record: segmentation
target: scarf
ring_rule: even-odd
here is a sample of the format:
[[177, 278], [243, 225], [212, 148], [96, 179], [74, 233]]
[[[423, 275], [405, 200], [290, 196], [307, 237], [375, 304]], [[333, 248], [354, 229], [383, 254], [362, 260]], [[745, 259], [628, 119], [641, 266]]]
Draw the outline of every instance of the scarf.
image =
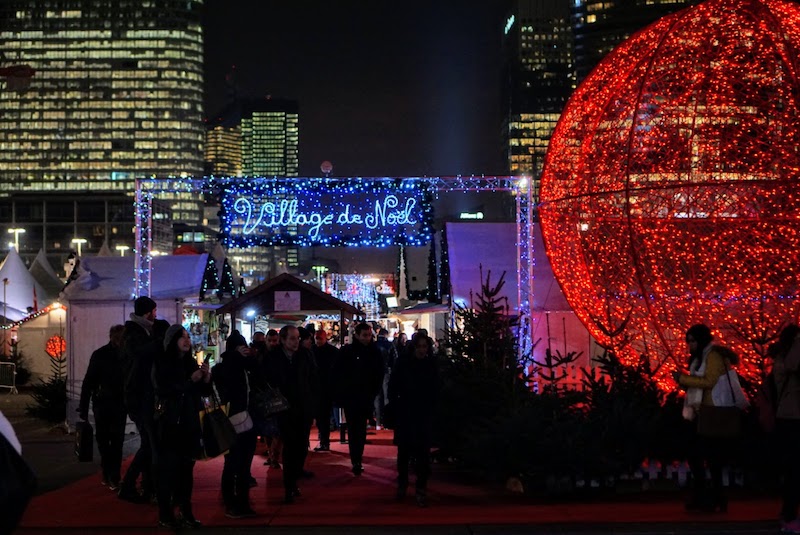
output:
[[[684, 419], [691, 421], [695, 418], [697, 409], [701, 406], [703, 395], [703, 388], [691, 387], [687, 389], [684, 401], [684, 405], [682, 413]], [[713, 344], [709, 344], [703, 351], [702, 357], [698, 361], [694, 361], [688, 373], [693, 376], [704, 376], [707, 362], [707, 358]]]

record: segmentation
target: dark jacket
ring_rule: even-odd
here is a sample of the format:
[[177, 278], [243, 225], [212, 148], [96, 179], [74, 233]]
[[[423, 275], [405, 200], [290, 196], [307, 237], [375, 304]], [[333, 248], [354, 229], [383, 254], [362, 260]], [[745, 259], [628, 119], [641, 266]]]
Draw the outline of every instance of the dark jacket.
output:
[[80, 416], [85, 419], [88, 414], [90, 398], [93, 404], [95, 414], [100, 411], [113, 412], [124, 412], [124, 378], [121, 361], [120, 349], [109, 343], [93, 352], [82, 385], [79, 409]]
[[333, 368], [339, 353], [339, 349], [328, 343], [320, 347], [315, 345], [312, 350], [315, 361], [317, 372], [318, 385], [317, 390], [318, 399], [323, 403], [331, 403], [333, 396], [333, 385], [332, 378]]
[[155, 397], [155, 406], [156, 442], [158, 448], [175, 451], [186, 457], [197, 458], [201, 449], [201, 434], [199, 414], [203, 407], [202, 396], [211, 395], [211, 386], [204, 382], [193, 382], [190, 376], [200, 367], [190, 354], [179, 357], [163, 353], [154, 359], [151, 374], [151, 379]]
[[384, 337], [378, 337], [376, 344], [380, 350], [384, 365], [384, 373], [389, 373], [397, 360], [397, 352], [394, 344]]
[[394, 444], [431, 446], [432, 421], [440, 386], [437, 360], [431, 356], [421, 359], [414, 357], [402, 356], [397, 361], [390, 378], [388, 391], [389, 401], [394, 418]]
[[366, 346], [357, 341], [343, 347], [339, 352], [339, 356], [334, 365], [333, 374], [335, 399], [340, 407], [368, 409], [372, 407], [376, 396], [382, 387], [384, 372], [383, 358], [377, 345], [373, 342]]
[[220, 358], [221, 362], [215, 365], [211, 371], [212, 379], [218, 390], [222, 403], [230, 403], [229, 416], [248, 409], [249, 402], [248, 393], [248, 385], [251, 392], [254, 387], [249, 374], [255, 362], [255, 357], [245, 357], [236, 350], [224, 352]]
[[135, 419], [143, 415], [148, 416], [153, 406], [153, 394], [150, 376], [155, 356], [163, 351], [142, 324], [133, 320], [128, 320], [125, 325], [121, 355], [122, 366], [125, 379], [124, 394], [124, 402], [129, 414]]
[[267, 382], [273, 387], [277, 387], [288, 400], [290, 408], [286, 413], [282, 413], [282, 418], [309, 420], [313, 417], [315, 407], [313, 387], [316, 380], [315, 376], [316, 368], [311, 353], [303, 348], [299, 348], [290, 359], [285, 353], [281, 346], [267, 354], [263, 362], [264, 376]]

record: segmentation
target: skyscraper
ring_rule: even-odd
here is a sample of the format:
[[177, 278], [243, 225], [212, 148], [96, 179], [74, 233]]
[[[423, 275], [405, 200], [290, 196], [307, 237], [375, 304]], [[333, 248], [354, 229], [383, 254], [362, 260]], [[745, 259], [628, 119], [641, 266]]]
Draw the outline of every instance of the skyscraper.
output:
[[572, 75], [572, 39], [569, 6], [565, 0], [515, 0], [507, 18], [504, 30], [505, 68], [505, 101], [508, 109], [504, 128], [505, 144], [507, 153], [508, 171], [512, 174], [528, 174], [532, 175], [535, 198], [538, 190], [538, 181], [550, 137], [574, 85]]
[[573, 0], [572, 15], [574, 32], [575, 68], [577, 82], [580, 83], [603, 58], [615, 47], [634, 33], [662, 17], [699, 2], [699, 0], [615, 0], [610, 2], [606, 0]]
[[241, 125], [242, 147], [242, 171], [245, 176], [297, 176], [299, 168], [299, 118], [297, 101], [274, 99], [268, 97], [263, 99], [249, 101], [243, 105]]
[[[46, 222], [52, 221], [46, 200], [69, 202], [71, 195], [78, 208], [63, 214], [62, 222], [80, 222], [80, 204], [89, 192], [120, 203], [130, 202], [135, 178], [201, 175], [203, 170], [203, 35], [201, 23], [202, 0], [95, 0], [69, 1], [37, 0], [4, 0], [0, 5], [0, 49], [7, 63], [27, 64], [37, 71], [28, 89], [14, 93], [0, 81], [0, 204], [0, 212], [8, 212], [14, 225], [17, 213], [26, 211], [22, 195], [36, 205], [44, 201], [42, 217], [32, 217], [25, 225], [39, 225], [29, 236], [41, 235], [43, 241], [27, 245], [54, 253], [70, 248], [71, 239], [89, 238], [84, 253], [114, 238], [99, 229], [96, 236], [77, 236], [77, 229], [57, 240], [47, 236]], [[203, 214], [196, 197], [172, 198], [173, 219], [198, 218]], [[120, 236], [132, 236], [129, 225], [119, 225]]]
[[206, 133], [205, 162], [205, 175], [210, 176], [242, 176], [242, 143], [241, 128], [240, 124], [232, 125], [221, 124], [210, 125]]

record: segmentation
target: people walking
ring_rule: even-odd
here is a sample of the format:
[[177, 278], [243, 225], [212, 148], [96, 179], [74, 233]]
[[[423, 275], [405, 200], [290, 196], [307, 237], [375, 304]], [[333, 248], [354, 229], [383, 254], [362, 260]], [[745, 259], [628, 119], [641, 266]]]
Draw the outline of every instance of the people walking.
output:
[[[134, 300], [134, 309], [125, 325], [122, 345], [121, 358], [124, 377], [124, 403], [130, 419], [136, 426], [140, 439], [140, 445], [120, 484], [119, 495], [121, 499], [138, 503], [148, 502], [155, 494], [153, 467], [154, 462], [152, 445], [153, 425], [153, 390], [150, 376], [155, 356], [160, 350], [154, 337], [154, 324], [157, 313], [157, 303], [148, 297], [142, 296]], [[137, 492], [136, 483], [141, 474], [142, 493]]]
[[333, 407], [332, 371], [339, 352], [337, 348], [329, 343], [326, 331], [320, 329], [315, 332], [315, 344], [312, 350], [315, 361], [317, 372], [316, 401], [316, 409], [315, 418], [318, 431], [319, 444], [314, 451], [330, 451], [331, 416]]
[[250, 350], [244, 337], [235, 329], [233, 333], [226, 341], [226, 351], [221, 355], [220, 362], [213, 367], [212, 372], [213, 382], [217, 387], [223, 403], [229, 403], [228, 415], [237, 431], [236, 441], [225, 455], [221, 481], [221, 489], [227, 517], [235, 519], [256, 516], [251, 506], [249, 496], [251, 484], [251, 466], [256, 447], [257, 437], [252, 418], [247, 410], [250, 403], [251, 385], [250, 374], [254, 372], [257, 361], [255, 355], [250, 356]]
[[412, 340], [414, 351], [413, 355], [400, 357], [393, 368], [388, 390], [389, 404], [387, 410], [391, 409], [394, 419], [394, 443], [398, 446], [397, 457], [398, 481], [397, 495], [400, 500], [406, 496], [409, 479], [409, 466], [412, 459], [415, 467], [415, 493], [416, 503], [421, 507], [427, 507], [427, 485], [430, 474], [430, 451], [432, 443], [432, 421], [440, 387], [437, 363], [430, 350], [432, 343], [429, 337], [422, 335], [415, 335]]
[[800, 327], [792, 323], [784, 328], [779, 336], [773, 370], [777, 395], [777, 403], [775, 427], [780, 454], [783, 476], [781, 518], [781, 530], [787, 533], [800, 533], [800, 518], [798, 518], [798, 509], [800, 505], [800, 460], [797, 455], [800, 450], [800, 373]]
[[348, 431], [348, 444], [353, 473], [359, 476], [363, 471], [363, 455], [366, 438], [367, 421], [372, 412], [375, 398], [381, 388], [384, 375], [383, 361], [380, 351], [374, 341], [372, 328], [367, 322], [356, 325], [354, 342], [343, 347], [334, 365], [333, 375], [337, 402], [344, 410]]
[[98, 447], [102, 471], [102, 483], [115, 491], [119, 489], [123, 442], [127, 417], [124, 401], [124, 379], [120, 352], [125, 327], [121, 325], [113, 325], [109, 332], [109, 343], [94, 351], [90, 359], [86, 374], [83, 380], [78, 410], [81, 420], [87, 420], [91, 400], [95, 423], [95, 436]]
[[[200, 366], [191, 354], [192, 344], [189, 334], [180, 324], [169, 326], [163, 341], [163, 353], [155, 359], [152, 369], [152, 380], [155, 396], [155, 449], [156, 467], [158, 471], [157, 485], [159, 516], [158, 526], [176, 529], [183, 527], [197, 528], [202, 525], [194, 516], [192, 507], [193, 475], [195, 460], [201, 456], [202, 448], [199, 414], [203, 407], [202, 397], [211, 395], [211, 375], [207, 361]], [[179, 511], [179, 517], [175, 516], [175, 506]]]
[[278, 415], [278, 424], [283, 443], [283, 478], [285, 494], [285, 503], [290, 504], [301, 492], [297, 484], [299, 479], [303, 474], [303, 469], [308, 450], [310, 426], [314, 413], [312, 386], [314, 382], [314, 367], [313, 358], [309, 352], [300, 348], [300, 333], [297, 327], [284, 325], [279, 334], [280, 347], [270, 352], [265, 360], [265, 377], [272, 387], [277, 387], [286, 398], [290, 408]]

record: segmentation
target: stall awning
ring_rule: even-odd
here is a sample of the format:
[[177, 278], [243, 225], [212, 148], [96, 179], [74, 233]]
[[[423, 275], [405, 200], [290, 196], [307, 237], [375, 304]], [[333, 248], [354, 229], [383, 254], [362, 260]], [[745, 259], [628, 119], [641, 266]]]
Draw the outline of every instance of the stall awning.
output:
[[291, 275], [284, 273], [265, 282], [233, 300], [220, 306], [217, 310], [217, 314], [229, 313], [235, 317], [242, 317], [241, 311], [251, 310], [257, 315], [333, 314], [338, 314], [347, 319], [365, 314], [352, 305], [328, 294], [313, 286]]

